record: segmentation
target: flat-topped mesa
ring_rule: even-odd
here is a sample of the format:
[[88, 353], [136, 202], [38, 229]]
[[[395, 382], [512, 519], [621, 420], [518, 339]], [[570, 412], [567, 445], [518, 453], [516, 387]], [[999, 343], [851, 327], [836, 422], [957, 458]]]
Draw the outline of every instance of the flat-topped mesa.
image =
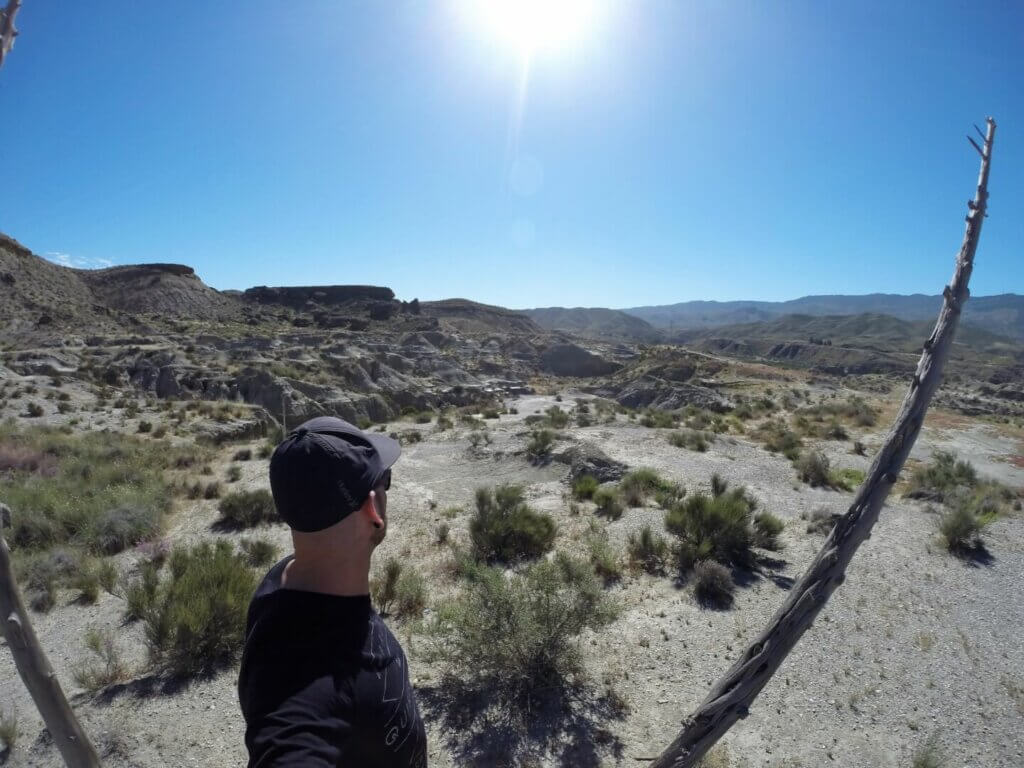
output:
[[258, 286], [245, 290], [242, 295], [245, 300], [265, 304], [279, 304], [300, 309], [310, 302], [323, 305], [338, 304], [356, 300], [391, 301], [396, 297], [390, 288], [377, 286], [355, 285], [331, 285], [329, 286], [308, 286], [276, 287]]
[[147, 276], [163, 274], [188, 277], [195, 277], [194, 269], [188, 265], [168, 263], [144, 263], [130, 265], [116, 266], [100, 269], [78, 270], [87, 273], [93, 280], [111, 279], [130, 280]]

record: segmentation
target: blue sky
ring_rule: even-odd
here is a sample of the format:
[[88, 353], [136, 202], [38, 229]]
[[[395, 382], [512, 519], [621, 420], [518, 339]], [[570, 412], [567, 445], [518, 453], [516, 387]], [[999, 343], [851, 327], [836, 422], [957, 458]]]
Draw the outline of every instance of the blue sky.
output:
[[972, 286], [974, 295], [1024, 291], [1024, 4], [1016, 2], [728, 2], [724, 0], [605, 0], [594, 24], [579, 31], [571, 46], [534, 51], [524, 82], [523, 52], [452, 0], [261, 0], [164, 3], [109, 0], [99, 3], [24, 0], [18, 42], [0, 73], [0, 228], [42, 255], [80, 265], [158, 261], [188, 263], [214, 288], [329, 283], [390, 285], [402, 299], [462, 297], [509, 306], [630, 306], [698, 299], [786, 299], [814, 293], [937, 293], [950, 276], [979, 162], [963, 134], [990, 113], [999, 123], [990, 188], [991, 200]]

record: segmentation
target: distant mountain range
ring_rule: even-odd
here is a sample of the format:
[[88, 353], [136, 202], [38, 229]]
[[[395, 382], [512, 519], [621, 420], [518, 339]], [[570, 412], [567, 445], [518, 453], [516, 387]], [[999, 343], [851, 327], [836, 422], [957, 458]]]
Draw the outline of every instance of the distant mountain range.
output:
[[663, 339], [663, 333], [644, 320], [621, 311], [603, 308], [573, 308], [552, 307], [523, 310], [521, 311], [543, 329], [564, 331], [585, 337], [601, 339], [617, 339], [654, 342]]
[[[890, 316], [911, 322], [935, 319], [942, 302], [942, 295], [869, 294], [865, 295], [832, 295], [808, 296], [784, 302], [740, 301], [725, 302], [693, 301], [669, 305], [637, 307], [621, 310], [626, 314], [642, 319], [653, 327], [675, 331], [769, 321], [784, 315], [832, 316], [869, 314]], [[962, 323], [1020, 341], [1024, 341], [1024, 296], [1013, 294], [972, 297], [965, 307]]]

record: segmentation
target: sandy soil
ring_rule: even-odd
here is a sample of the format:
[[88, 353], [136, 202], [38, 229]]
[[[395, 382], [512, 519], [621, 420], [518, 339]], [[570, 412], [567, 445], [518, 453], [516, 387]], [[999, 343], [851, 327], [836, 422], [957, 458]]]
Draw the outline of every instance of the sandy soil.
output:
[[[969, 565], [948, 555], [935, 542], [936, 519], [923, 505], [893, 498], [826, 609], [755, 703], [750, 714], [724, 738], [731, 766], [910, 766], [914, 750], [934, 736], [952, 765], [998, 768], [1024, 765], [1024, 608], [1018, 589], [1024, 581], [1024, 518], [1020, 514], [997, 521], [986, 531], [991, 562]], [[807, 533], [801, 515], [819, 507], [842, 513], [853, 494], [811, 489], [798, 483], [789, 462], [738, 436], [723, 436], [703, 455], [668, 445], [664, 430], [646, 429], [621, 417], [615, 424], [566, 430], [568, 438], [593, 440], [614, 458], [633, 466], [649, 466], [692, 490], [707, 486], [712, 472], [748, 487], [763, 507], [785, 519], [784, 549], [741, 588], [731, 611], [706, 610], [670, 578], [632, 574], [609, 591], [623, 606], [622, 616], [606, 630], [582, 638], [594, 689], [611, 686], [630, 704], [628, 714], [615, 718], [580, 707], [572, 721], [553, 725], [550, 749], [521, 748], [518, 765], [643, 765], [671, 740], [681, 721], [781, 604], [788, 588], [821, 545], [822, 536]], [[34, 616], [39, 636], [86, 727], [113, 766], [227, 766], [245, 763], [233, 670], [171, 692], [145, 679], [91, 697], [74, 689], [70, 669], [86, 655], [81, 636], [90, 624], [114, 626], [126, 655], [141, 665], [145, 657], [139, 627], [121, 625], [122, 601], [105, 593], [95, 607], [73, 605], [69, 593], [52, 613]], [[552, 405], [554, 398], [535, 396], [515, 401], [519, 414], [488, 422], [492, 444], [476, 451], [469, 447], [466, 427], [435, 434], [422, 427], [426, 440], [406, 448], [389, 497], [390, 533], [377, 558], [401, 554], [429, 575], [434, 605], [456, 589], [444, 572], [447, 551], [434, 543], [436, 525], [449, 522], [452, 540], [465, 542], [468, 511], [447, 520], [442, 511], [455, 505], [468, 509], [476, 487], [507, 481], [527, 484], [530, 502], [558, 518], [560, 548], [575, 550], [594, 517], [589, 503], [571, 515], [564, 465], [532, 466], [524, 459], [525, 417]], [[445, 726], [447, 711], [434, 695], [442, 669], [423, 660], [422, 639], [412, 627], [398, 626], [427, 717], [432, 766], [497, 765], [497, 760], [478, 751], [481, 733]], [[1020, 446], [984, 424], [927, 427], [913, 454], [923, 460], [936, 448], [953, 449], [987, 475], [1024, 487], [1024, 469], [1007, 460]], [[7, 654], [0, 654], [0, 708], [17, 711], [21, 737], [8, 764], [45, 767], [60, 764]], [[212, 536], [216, 501], [184, 502], [171, 519], [168, 535], [176, 541]], [[627, 510], [620, 520], [604, 523], [613, 542], [622, 546], [629, 531], [647, 523], [661, 527], [663, 511], [653, 507]], [[850, 454], [848, 443], [822, 443], [836, 465], [866, 469], [869, 459]], [[245, 462], [240, 487], [265, 486], [266, 461]], [[286, 551], [287, 530], [277, 526], [259, 531]], [[225, 450], [214, 469], [220, 477], [237, 445]], [[871, 449], [885, 434], [862, 437]], [[125, 569], [135, 555], [120, 558]]]

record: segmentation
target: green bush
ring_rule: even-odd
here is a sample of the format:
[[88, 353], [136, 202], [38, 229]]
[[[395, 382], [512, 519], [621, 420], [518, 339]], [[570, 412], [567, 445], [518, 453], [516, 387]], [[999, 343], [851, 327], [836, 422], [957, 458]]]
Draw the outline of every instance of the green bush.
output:
[[596, 505], [596, 513], [613, 520], [617, 520], [621, 517], [624, 510], [620, 492], [617, 488], [609, 487], [599, 487], [592, 495], [592, 499]]
[[591, 499], [596, 491], [599, 487], [599, 483], [596, 478], [589, 474], [585, 474], [576, 478], [573, 484], [573, 497], [578, 500], [582, 500]]
[[691, 562], [710, 558], [726, 564], [741, 566], [749, 566], [753, 560], [751, 548], [754, 538], [751, 518], [756, 506], [755, 500], [748, 496], [744, 488], [737, 488], [717, 496], [695, 494], [678, 503], [666, 513], [665, 524], [668, 531], [680, 539], [680, 564], [684, 567]]
[[556, 405], [550, 407], [545, 411], [546, 421], [548, 425], [553, 429], [564, 429], [569, 423], [570, 419], [570, 415], [558, 406]]
[[918, 468], [912, 475], [909, 482], [909, 488], [905, 495], [910, 498], [914, 498], [940, 502], [959, 488], [974, 488], [978, 483], [977, 473], [969, 462], [957, 460], [953, 453], [942, 451], [935, 451], [930, 464]]
[[397, 586], [403, 570], [403, 563], [395, 557], [389, 557], [385, 562], [380, 572], [371, 579], [370, 586], [371, 597], [378, 613], [382, 615], [388, 615], [397, 595]]
[[253, 454], [252, 449], [246, 448], [244, 449], [240, 449], [234, 453], [233, 457], [233, 461], [248, 461], [252, 459]]
[[476, 491], [476, 511], [469, 525], [470, 538], [474, 557], [479, 561], [510, 563], [526, 558], [537, 557], [550, 550], [553, 545], [556, 529], [554, 521], [549, 515], [536, 512], [526, 504], [522, 486], [503, 484], [493, 489], [481, 488]]
[[143, 420], [138, 423], [137, 430], [140, 433], [148, 433], [152, 431], [153, 427], [152, 423], [144, 420]]
[[685, 429], [672, 432], [668, 435], [668, 442], [675, 447], [680, 448], [685, 448], [699, 452], [707, 452], [711, 438], [703, 432], [691, 429]]
[[759, 427], [755, 434], [763, 443], [766, 449], [774, 453], [782, 453], [787, 459], [794, 460], [798, 458], [802, 444], [800, 436], [790, 430], [781, 422], [777, 420], [772, 420]]
[[531, 432], [527, 442], [526, 451], [528, 458], [535, 462], [540, 462], [545, 461], [550, 458], [551, 450], [554, 443], [554, 433], [547, 429], [539, 429]]
[[983, 546], [981, 535], [984, 523], [975, 512], [968, 497], [954, 499], [947, 510], [941, 517], [939, 523], [939, 532], [948, 550], [955, 554], [968, 554], [979, 549]]
[[645, 525], [639, 533], [631, 532], [627, 540], [627, 553], [631, 567], [653, 574], [659, 573], [664, 570], [668, 557], [668, 544], [662, 536], [653, 532], [649, 525]]
[[159, 583], [159, 577], [160, 565], [154, 561], [144, 561], [139, 564], [138, 575], [131, 578], [125, 577], [123, 581], [122, 592], [125, 602], [124, 619], [128, 622], [141, 620], [155, 608]]
[[227, 482], [232, 483], [236, 482], [241, 479], [242, 473], [242, 469], [238, 464], [233, 464], [228, 467], [226, 474]]
[[619, 483], [619, 489], [625, 502], [628, 506], [635, 507], [643, 506], [647, 501], [648, 497], [659, 491], [670, 490], [674, 487], [672, 483], [663, 479], [656, 471], [648, 468], [640, 468], [625, 475]]
[[754, 544], [762, 548], [775, 551], [779, 549], [778, 537], [785, 526], [784, 522], [778, 517], [766, 511], [762, 511], [756, 514], [753, 519], [754, 533]]
[[604, 584], [608, 585], [620, 580], [622, 576], [622, 570], [621, 557], [612, 546], [609, 540], [607, 531], [592, 521], [592, 526], [586, 537], [586, 544], [590, 563], [596, 575], [603, 580]]
[[14, 512], [9, 540], [17, 550], [37, 550], [63, 544], [80, 547], [99, 553], [113, 553], [153, 535], [159, 530], [165, 513], [169, 510], [173, 493], [163, 474], [169, 460], [166, 450], [151, 441], [115, 433], [90, 432], [80, 435], [67, 435], [52, 429], [40, 428], [24, 433], [9, 424], [0, 426], [0, 457], [38, 457], [37, 461], [17, 461], [0, 473], [0, 495]]
[[727, 607], [732, 604], [736, 586], [729, 570], [718, 562], [708, 560], [704, 560], [697, 563], [694, 568], [694, 595], [701, 604], [721, 608]]
[[28, 402], [26, 408], [26, 416], [32, 418], [38, 418], [44, 416], [44, 410], [42, 406], [34, 402]]
[[677, 424], [677, 418], [672, 413], [655, 409], [647, 409], [639, 422], [644, 426], [650, 428], [674, 428]]
[[423, 577], [415, 567], [409, 566], [403, 570], [397, 582], [395, 598], [396, 615], [403, 619], [422, 617], [426, 607], [427, 601], [426, 583]]
[[263, 568], [275, 562], [278, 552], [277, 546], [271, 542], [264, 539], [253, 539], [243, 538], [239, 543], [239, 547], [249, 565], [255, 568]]
[[428, 628], [433, 659], [446, 661], [451, 675], [477, 690], [486, 691], [490, 700], [520, 713], [526, 710], [539, 692], [562, 688], [583, 671], [583, 658], [577, 638], [586, 629], [598, 630], [613, 621], [618, 610], [605, 594], [588, 562], [562, 555], [536, 563], [521, 573], [505, 574], [501, 569], [479, 566], [471, 567], [466, 588], [458, 598], [441, 608]]
[[233, 492], [221, 500], [218, 507], [223, 525], [237, 529], [242, 528], [252, 527], [262, 524], [280, 522], [271, 493], [265, 489]]
[[242, 556], [235, 553], [227, 541], [219, 540], [214, 545], [206, 541], [191, 548], [181, 548], [173, 550], [168, 563], [169, 577], [159, 583], [153, 600], [142, 615], [151, 664], [176, 677], [186, 678], [209, 673], [235, 662], [241, 650], [248, 604], [256, 585], [256, 577]]
[[161, 517], [158, 511], [148, 506], [120, 506], [100, 514], [92, 523], [89, 534], [89, 539], [94, 550], [103, 554], [113, 554], [158, 535]]
[[853, 468], [833, 469], [829, 474], [829, 485], [834, 488], [847, 491], [851, 491], [857, 488], [864, 481], [865, 473], [861, 470]]

